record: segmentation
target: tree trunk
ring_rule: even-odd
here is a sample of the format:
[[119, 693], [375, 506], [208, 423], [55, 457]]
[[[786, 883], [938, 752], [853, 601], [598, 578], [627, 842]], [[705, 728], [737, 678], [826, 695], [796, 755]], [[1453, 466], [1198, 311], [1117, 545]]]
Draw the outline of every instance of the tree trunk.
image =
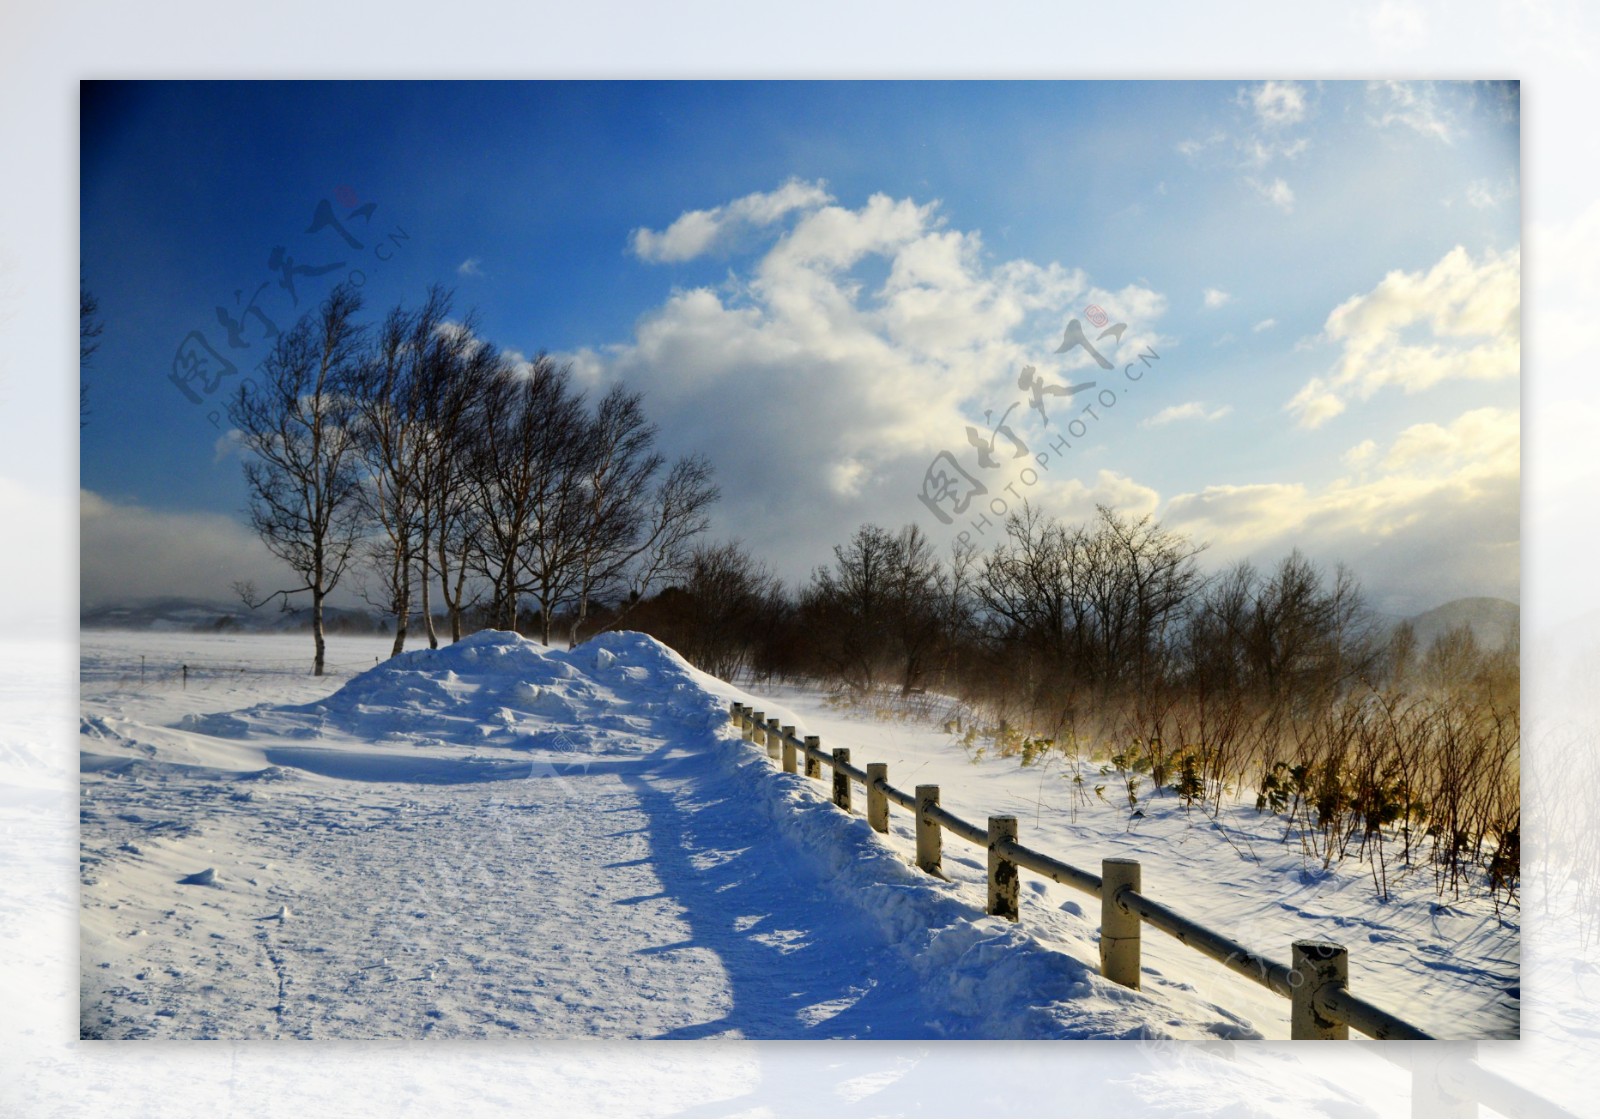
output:
[[410, 556], [403, 552], [397, 552], [394, 565], [395, 587], [396, 632], [391, 652], [391, 658], [399, 656], [403, 652], [407, 636], [410, 611]]
[[451, 620], [452, 636], [452, 641], [457, 642], [461, 640], [463, 627], [462, 614], [462, 603], [466, 575], [465, 564], [457, 574], [455, 594], [449, 604]]
[[312, 587], [312, 620], [315, 654], [313, 676], [324, 676], [326, 647], [324, 631], [324, 612], [323, 607], [324, 593], [319, 585]]
[[462, 636], [462, 603], [466, 574], [466, 565], [464, 559], [461, 568], [456, 574], [455, 588], [452, 596], [450, 584], [451, 569], [448, 556], [446, 534], [441, 530], [437, 545], [438, 570], [441, 581], [441, 592], [445, 600], [450, 618], [452, 642], [460, 641]]
[[428, 541], [424, 539], [419, 555], [420, 602], [424, 625], [430, 649], [438, 649], [439, 643], [431, 610], [430, 587], [430, 567], [428, 559]]

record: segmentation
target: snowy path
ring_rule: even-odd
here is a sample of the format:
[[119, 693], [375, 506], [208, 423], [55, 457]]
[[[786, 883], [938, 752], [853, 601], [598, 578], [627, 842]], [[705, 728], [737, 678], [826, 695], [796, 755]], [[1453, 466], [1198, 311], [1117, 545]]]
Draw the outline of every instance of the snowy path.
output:
[[[1024, 882], [1026, 920], [1014, 924], [984, 915], [983, 852], [950, 844], [947, 883], [913, 870], [910, 818], [897, 812], [885, 838], [829, 804], [825, 784], [781, 773], [727, 727], [726, 700], [745, 696], [640, 634], [609, 634], [568, 653], [489, 631], [438, 651], [418, 651], [356, 675], [335, 692], [297, 689], [234, 711], [196, 704], [174, 720], [128, 684], [88, 668], [82, 736], [82, 1033], [99, 1038], [1257, 1038], [1283, 1007], [1266, 1009], [1153, 945], [1140, 993], [1107, 983], [1097, 972], [1097, 911], [1083, 899], [1031, 877]], [[903, 784], [950, 754], [944, 746], [914, 765], [904, 742], [891, 754]], [[225, 667], [212, 678], [226, 695], [261, 696]], [[957, 752], [953, 797], [979, 777]]]
[[1080, 959], [1040, 946], [944, 885], [915, 876], [856, 821], [843, 820], [804, 779], [777, 777], [726, 729], [719, 687], [646, 638], [619, 634], [569, 656], [494, 634], [372, 669], [324, 701], [187, 716], [170, 727], [138, 721], [116, 705], [83, 721], [83, 1033], [104, 1038], [665, 1037], [965, 1037], [996, 1034], [1141, 1034], [1146, 1021], [1184, 1026], [1186, 1017], [1105, 986]]
[[[734, 774], [680, 744], [684, 709], [663, 707], [656, 690], [614, 690], [554, 675], [541, 694], [562, 710], [576, 693], [597, 727], [559, 719], [562, 750], [432, 748], [427, 755], [359, 742], [308, 748], [298, 737], [311, 728], [327, 737], [327, 712], [257, 710], [238, 720], [190, 719], [190, 726], [245, 736], [217, 747], [197, 732], [98, 722], [87, 733], [133, 752], [86, 756], [82, 813], [85, 851], [84, 1027], [99, 1037], [235, 1038], [422, 1037], [830, 1037], [870, 1035], [876, 1023], [910, 1028], [929, 1018], [907, 971], [872, 967], [890, 948], [878, 926], [837, 901], [815, 864], [783, 857], [737, 803]], [[415, 728], [420, 721], [366, 695], [348, 710], [328, 705], [351, 736], [377, 723]], [[507, 709], [461, 687], [462, 727]], [[201, 762], [139, 761], [141, 743], [160, 755], [210, 755]], [[425, 724], [398, 735], [431, 741], [439, 728]], [[490, 740], [528, 738], [520, 723]], [[181, 881], [209, 868], [216, 873], [211, 884]], [[268, 765], [247, 769], [251, 751]]]

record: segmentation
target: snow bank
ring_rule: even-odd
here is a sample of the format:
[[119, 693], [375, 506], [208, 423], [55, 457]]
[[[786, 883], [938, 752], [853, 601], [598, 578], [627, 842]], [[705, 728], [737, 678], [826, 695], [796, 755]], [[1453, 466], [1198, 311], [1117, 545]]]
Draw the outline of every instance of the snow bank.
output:
[[737, 773], [758, 825], [779, 833], [801, 859], [813, 861], [829, 875], [841, 904], [856, 907], [875, 919], [901, 954], [900, 965], [913, 971], [929, 1000], [949, 1008], [949, 1018], [933, 1025], [940, 1033], [955, 1037], [1147, 1039], [1175, 1038], [1160, 1027], [1173, 1013], [1146, 995], [1107, 982], [1081, 960], [1040, 943], [1021, 925], [985, 915], [958, 887], [926, 876], [885, 845], [862, 818], [846, 818], [819, 791], [815, 780], [774, 770], [765, 756], [735, 737], [723, 741], [717, 760]]

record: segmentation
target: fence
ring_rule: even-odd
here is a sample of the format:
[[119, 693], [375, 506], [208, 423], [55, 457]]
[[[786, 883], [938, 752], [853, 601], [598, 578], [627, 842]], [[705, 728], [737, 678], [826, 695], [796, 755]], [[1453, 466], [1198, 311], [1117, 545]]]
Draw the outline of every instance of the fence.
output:
[[[1020, 868], [1098, 898], [1101, 906], [1100, 957], [1103, 976], [1132, 990], [1140, 987], [1140, 934], [1146, 923], [1291, 1001], [1291, 1039], [1347, 1039], [1351, 1028], [1378, 1040], [1432, 1041], [1434, 1036], [1352, 993], [1348, 986], [1348, 951], [1344, 945], [1312, 940], [1294, 941], [1288, 967], [1180, 914], [1141, 892], [1140, 865], [1135, 859], [1105, 858], [1099, 876], [1019, 843], [1015, 816], [991, 816], [983, 829], [942, 808], [938, 785], [919, 785], [909, 794], [889, 784], [886, 763], [869, 763], [864, 770], [853, 765], [849, 748], [824, 751], [818, 736], [797, 736], [795, 729], [737, 702], [730, 705], [730, 722], [740, 728], [743, 740], [761, 747], [788, 772], [821, 780], [824, 764], [832, 768], [832, 801], [845, 812], [853, 812], [854, 785], [864, 787], [868, 823], [878, 833], [888, 833], [890, 804], [909, 810], [915, 817], [915, 863], [922, 871], [940, 878], [944, 831], [988, 851], [987, 913], [1013, 921], [1020, 920]], [[1432, 1108], [1451, 1107], [1464, 1101], [1480, 1101], [1509, 1115], [1570, 1116], [1568, 1112], [1470, 1060], [1445, 1063], [1417, 1058], [1405, 1062]], [[1414, 1087], [1414, 1109], [1423, 1100]]]

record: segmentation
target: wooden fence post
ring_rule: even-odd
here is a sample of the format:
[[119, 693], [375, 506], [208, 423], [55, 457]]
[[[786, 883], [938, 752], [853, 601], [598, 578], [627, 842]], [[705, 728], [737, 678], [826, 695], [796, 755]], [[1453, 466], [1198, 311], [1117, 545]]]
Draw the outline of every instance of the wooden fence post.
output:
[[1318, 993], [1329, 985], [1344, 989], [1348, 983], [1348, 957], [1346, 947], [1334, 943], [1307, 940], [1293, 942], [1291, 964], [1293, 989], [1291, 1009], [1291, 1039], [1348, 1040], [1349, 1034], [1348, 1025], [1330, 1020], [1315, 1008]]
[[741, 705], [737, 702], [731, 702], [729, 709], [729, 723], [735, 725], [740, 725], [740, 711]]
[[746, 742], [753, 742], [753, 732], [752, 711], [748, 706], [742, 706], [740, 718], [741, 739]]
[[752, 712], [751, 720], [752, 724], [750, 741], [756, 745], [765, 745], [765, 713], [761, 711]]
[[1100, 956], [1103, 977], [1115, 983], [1136, 990], [1140, 989], [1141, 963], [1141, 918], [1123, 908], [1118, 895], [1124, 890], [1139, 891], [1141, 886], [1141, 868], [1138, 860], [1113, 856], [1102, 860]]
[[1016, 839], [1018, 826], [1016, 816], [990, 816], [988, 820], [988, 913], [1013, 921], [1019, 918], [1019, 874], [1017, 864], [999, 854], [998, 848], [1001, 842]]
[[793, 742], [796, 732], [795, 727], [786, 725], [781, 728], [782, 742], [781, 748], [782, 762], [782, 768], [785, 773], [795, 773], [797, 769], [795, 747]]
[[770, 718], [767, 723], [766, 746], [769, 757], [776, 760], [779, 756], [779, 746], [781, 739], [781, 731], [778, 718]]
[[940, 790], [938, 784], [916, 785], [915, 796], [918, 806], [916, 825], [916, 862], [919, 869], [931, 874], [941, 874], [941, 826], [928, 815], [928, 809], [939, 806]]
[[821, 763], [811, 751], [821, 751], [820, 740], [819, 736], [806, 736], [804, 742], [808, 749], [804, 761], [804, 773], [807, 778], [821, 779]]
[[846, 812], [852, 812], [852, 788], [849, 776], [842, 770], [842, 765], [848, 765], [850, 761], [850, 752], [848, 748], [836, 748], [832, 751], [833, 763], [833, 799], [835, 804]]
[[889, 829], [889, 803], [887, 797], [878, 786], [879, 781], [886, 785], [888, 780], [887, 763], [869, 763], [866, 768], [867, 778], [866, 796], [867, 802], [867, 818], [872, 829], [880, 833], [887, 833]]

